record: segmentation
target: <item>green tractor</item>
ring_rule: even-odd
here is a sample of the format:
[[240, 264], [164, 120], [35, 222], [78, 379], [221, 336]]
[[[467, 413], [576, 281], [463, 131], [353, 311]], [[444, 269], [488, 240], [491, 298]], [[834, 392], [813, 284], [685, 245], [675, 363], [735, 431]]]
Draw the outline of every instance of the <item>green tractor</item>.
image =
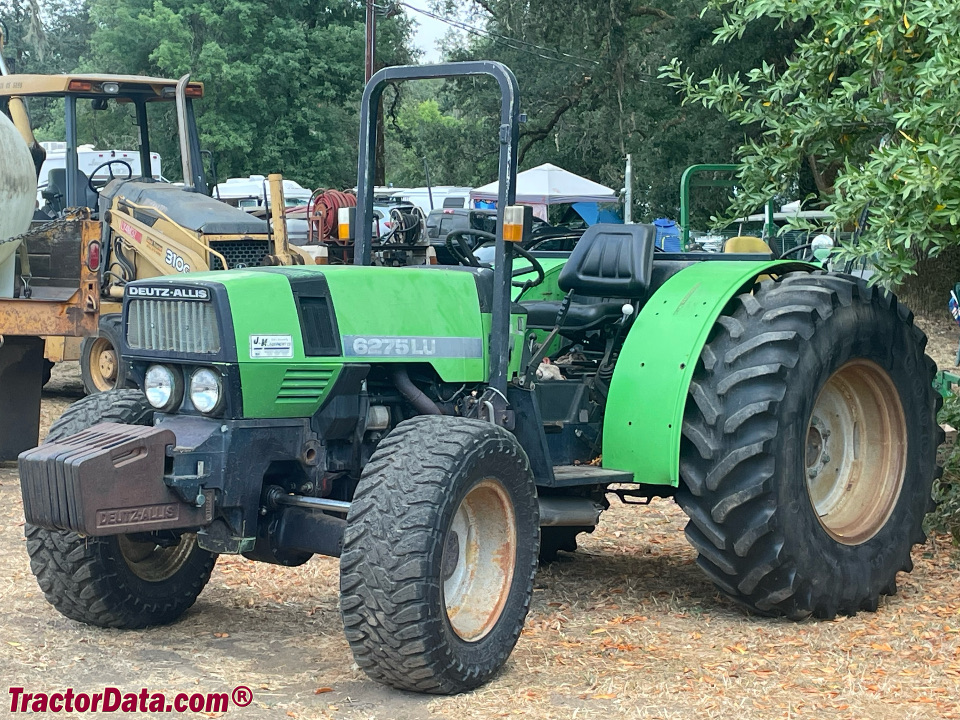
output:
[[[30, 566], [48, 600], [66, 617], [104, 627], [133, 628], [172, 622], [194, 603], [222, 552], [292, 567], [317, 554], [341, 557], [341, 617], [357, 663], [370, 677], [401, 689], [451, 694], [480, 686], [502, 667], [521, 633], [539, 560], [576, 547], [576, 536], [594, 529], [614, 490], [622, 499], [673, 496], [689, 517], [686, 532], [707, 575], [729, 596], [756, 613], [800, 619], [875, 610], [882, 595], [895, 593], [897, 572], [911, 570], [911, 546], [922, 541], [940, 439], [933, 362], [924, 355], [925, 338], [896, 298], [855, 278], [760, 254], [656, 253], [652, 226], [594, 225], [569, 254], [516, 251], [525, 217], [514, 201], [519, 110], [516, 80], [508, 68], [491, 61], [380, 70], [363, 93], [356, 259], [354, 266], [268, 267], [136, 281], [127, 284], [122, 317], [123, 353], [142, 390], [119, 390], [82, 399], [55, 424], [45, 444], [20, 456]], [[465, 250], [463, 267], [371, 267], [374, 126], [384, 84], [409, 79], [491, 75], [501, 86], [500, 177], [495, 263], [491, 270]]]

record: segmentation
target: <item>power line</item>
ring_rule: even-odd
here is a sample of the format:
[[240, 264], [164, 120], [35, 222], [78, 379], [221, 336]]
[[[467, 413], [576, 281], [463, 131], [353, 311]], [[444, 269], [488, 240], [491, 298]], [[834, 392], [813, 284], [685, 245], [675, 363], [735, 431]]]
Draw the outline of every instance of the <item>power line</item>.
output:
[[[439, 15], [413, 6], [405, 2], [396, 3], [416, 12], [454, 27], [479, 37], [485, 37], [515, 50], [541, 58], [587, 70], [593, 70], [600, 65], [599, 61], [567, 53], [533, 43], [469, 25], [461, 21], [448, 18]], [[639, 81], [668, 88], [672, 86], [660, 81], [656, 75], [634, 69], [639, 74], [645, 75], [651, 79], [635, 78]], [[556, 53], [566, 58], [590, 63], [593, 67], [588, 67], [575, 62], [550, 55], [546, 55], [519, 46], [525, 46], [546, 52]]]
[[547, 52], [556, 53], [557, 55], [575, 60], [580, 60], [595, 65], [600, 65], [599, 61], [581, 56], [566, 53], [554, 48], [550, 48], [517, 38], [506, 36], [483, 28], [483, 29], [468, 25], [462, 21], [444, 17], [412, 6], [404, 2], [400, 2], [399, 4], [433, 18], [466, 30], [477, 32], [488, 36], [494, 38], [515, 43]]
[[[600, 64], [598, 61], [573, 55], [525, 41], [505, 36], [486, 30], [415, 7], [404, 2], [397, 3], [416, 12], [476, 36], [490, 39], [500, 43], [512, 49], [537, 57], [573, 66], [585, 70], [592, 70]], [[556, 53], [564, 57], [591, 63], [592, 67], [551, 55], [547, 55], [526, 48], [534, 48], [545, 52]]]

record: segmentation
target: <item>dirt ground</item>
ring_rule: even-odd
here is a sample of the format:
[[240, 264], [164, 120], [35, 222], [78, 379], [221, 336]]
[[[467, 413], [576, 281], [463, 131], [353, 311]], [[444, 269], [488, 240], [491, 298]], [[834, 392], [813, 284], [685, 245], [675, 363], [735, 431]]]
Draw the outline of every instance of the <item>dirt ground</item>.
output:
[[[23, 516], [15, 465], [0, 465], [0, 675], [7, 687], [22, 686], [28, 690], [94, 692], [113, 685], [125, 692], [228, 692], [242, 684], [254, 691], [254, 702], [246, 708], [232, 707], [223, 717], [271, 720], [327, 718], [410, 720], [421, 718], [737, 718], [743, 720], [778, 718], [894, 719], [899, 720], [960, 718], [960, 565], [944, 538], [914, 550], [915, 572], [900, 577], [898, 594], [883, 601], [877, 612], [829, 621], [790, 622], [751, 617], [719, 595], [696, 568], [695, 555], [683, 538], [684, 517], [672, 501], [656, 500], [646, 507], [613, 505], [596, 532], [583, 540], [580, 552], [540, 571], [525, 631], [503, 674], [479, 691], [451, 698], [426, 697], [389, 690], [372, 683], [355, 667], [341, 629], [337, 606], [337, 560], [316, 557], [301, 568], [289, 569], [223, 557], [196, 605], [173, 626], [133, 632], [93, 629], [65, 619], [46, 603], [31, 573], [22, 535]], [[44, 400], [44, 420], [47, 425], [81, 394], [75, 367], [57, 368]], [[932, 341], [928, 349], [942, 367], [953, 367], [959, 331], [950, 321], [922, 322]], [[8, 697], [0, 697], [0, 717], [12, 717]], [[134, 713], [123, 717], [177, 717]]]

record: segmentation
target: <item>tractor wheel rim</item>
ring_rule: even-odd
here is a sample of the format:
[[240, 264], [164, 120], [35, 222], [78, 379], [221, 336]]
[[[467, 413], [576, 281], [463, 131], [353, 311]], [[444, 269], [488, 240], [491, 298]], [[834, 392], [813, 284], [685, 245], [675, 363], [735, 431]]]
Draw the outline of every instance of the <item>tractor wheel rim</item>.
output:
[[822, 528], [837, 542], [847, 545], [859, 545], [874, 537], [887, 523], [901, 493], [906, 470], [907, 444], [905, 416], [897, 389], [890, 377], [879, 365], [864, 359], [857, 359], [847, 363], [833, 373], [818, 395], [806, 431], [804, 459], [807, 492]]
[[150, 541], [135, 540], [126, 535], [117, 536], [121, 554], [126, 564], [137, 577], [148, 582], [162, 582], [176, 574], [188, 560], [196, 542], [196, 534], [184, 533], [176, 545], [165, 547]]
[[102, 391], [113, 389], [116, 383], [118, 364], [116, 351], [108, 339], [102, 338], [97, 338], [92, 345], [90, 352], [90, 364], [92, 380], [98, 389]]
[[501, 615], [508, 599], [515, 570], [517, 545], [516, 519], [513, 504], [504, 486], [495, 478], [486, 478], [473, 487], [460, 503], [445, 537], [441, 565], [445, 610], [452, 629], [463, 641], [474, 642], [481, 639], [493, 629]]

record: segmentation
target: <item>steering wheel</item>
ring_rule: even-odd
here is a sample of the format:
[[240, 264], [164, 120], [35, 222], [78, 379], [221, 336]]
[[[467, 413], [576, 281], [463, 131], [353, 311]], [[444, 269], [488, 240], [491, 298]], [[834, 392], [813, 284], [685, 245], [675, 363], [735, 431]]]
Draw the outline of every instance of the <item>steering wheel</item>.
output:
[[[805, 243], [784, 251], [779, 257], [779, 259], [784, 259], [791, 255], [797, 254], [799, 259], [807, 259], [811, 255], [812, 243]], [[803, 256], [798, 255], [803, 251]]]
[[512, 277], [517, 277], [534, 272], [538, 275], [535, 280], [529, 280], [521, 282], [511, 282], [511, 286], [523, 289], [522, 290], [539, 285], [544, 281], [545, 275], [543, 267], [532, 253], [518, 244], [514, 244], [513, 249], [516, 254], [522, 257], [530, 263], [531, 267], [515, 269], [512, 272]]
[[[468, 229], [460, 229], [449, 232], [444, 243], [447, 249], [460, 265], [481, 268], [489, 268], [490, 265], [479, 261], [467, 243], [465, 236], [470, 235], [486, 240], [496, 240], [496, 234], [480, 230]], [[519, 277], [533, 272], [537, 274], [536, 280], [519, 282], [511, 282], [511, 286], [524, 289], [541, 284], [544, 280], [545, 276], [543, 268], [539, 262], [529, 251], [514, 242], [513, 247], [515, 253], [522, 257], [530, 263], [530, 267], [514, 269], [511, 277]], [[457, 244], [455, 246], [453, 240], [457, 240]]]
[[[448, 251], [460, 265], [475, 267], [489, 267], [489, 265], [481, 263], [476, 257], [468, 244], [465, 235], [478, 236], [485, 239], [491, 240], [495, 240], [495, 234], [479, 230], [465, 229], [456, 229], [447, 234], [445, 241], [445, 246]], [[454, 240], [456, 240], [456, 245], [454, 245]]]
[[133, 176], [133, 171], [131, 165], [127, 162], [123, 160], [113, 159], [100, 164], [93, 170], [88, 178], [88, 187], [94, 193], [99, 194], [99, 189], [93, 184], [93, 180], [97, 172], [104, 167], [108, 168], [110, 180], [117, 179], [111, 166], [115, 164], [122, 165], [126, 168], [128, 173], [126, 177], [121, 179], [130, 180]]

